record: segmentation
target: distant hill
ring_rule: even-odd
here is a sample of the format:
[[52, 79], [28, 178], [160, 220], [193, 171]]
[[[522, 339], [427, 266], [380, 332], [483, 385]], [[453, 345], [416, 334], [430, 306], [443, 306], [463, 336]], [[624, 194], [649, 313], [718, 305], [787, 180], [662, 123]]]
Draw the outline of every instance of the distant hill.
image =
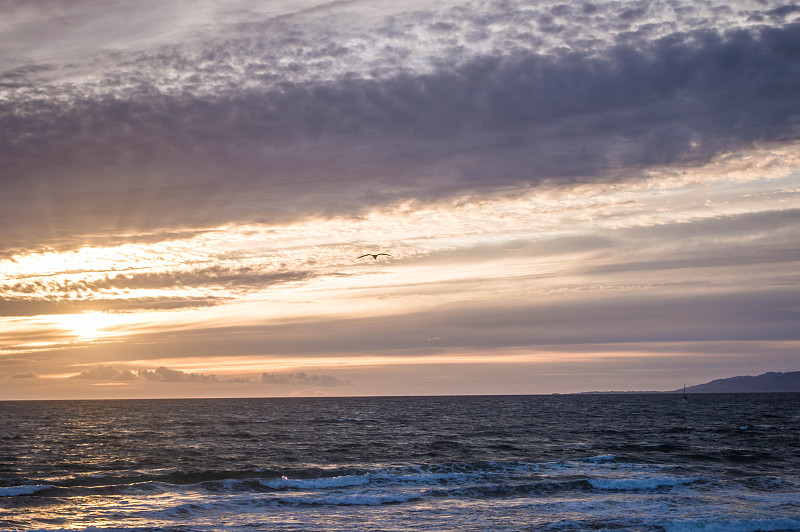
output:
[[[755, 376], [740, 376], [714, 380], [704, 384], [686, 387], [686, 392], [699, 393], [750, 393], [773, 392], [800, 392], [800, 371], [793, 372], [770, 372]], [[682, 388], [674, 391], [681, 392]]]

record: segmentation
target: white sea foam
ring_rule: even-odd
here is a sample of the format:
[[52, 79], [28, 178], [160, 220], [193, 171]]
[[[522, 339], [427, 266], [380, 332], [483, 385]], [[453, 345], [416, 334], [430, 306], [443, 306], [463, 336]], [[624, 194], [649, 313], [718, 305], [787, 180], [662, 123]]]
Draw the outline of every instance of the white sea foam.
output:
[[0, 497], [7, 497], [25, 495], [30, 495], [43, 490], [53, 488], [53, 485], [20, 485], [22, 486], [0, 487]]
[[332, 477], [327, 477], [311, 479], [293, 479], [283, 476], [279, 479], [265, 480], [262, 479], [258, 481], [264, 486], [273, 489], [317, 489], [336, 488], [365, 485], [370, 482], [370, 474], [362, 475], [348, 475]]
[[482, 473], [448, 472], [417, 472], [413, 470], [407, 471], [391, 469], [358, 475], [347, 475], [332, 477], [326, 477], [306, 479], [295, 479], [284, 476], [278, 479], [259, 479], [258, 481], [262, 486], [278, 490], [286, 489], [315, 490], [335, 489], [372, 484], [385, 486], [390, 485], [437, 485], [443, 483], [457, 483], [470, 481], [480, 477]]
[[697, 479], [689, 478], [661, 477], [644, 477], [640, 478], [620, 478], [616, 479], [604, 478], [597, 478], [589, 479], [590, 485], [596, 489], [612, 491], [628, 491], [649, 490], [668, 487], [673, 487], [684, 484], [690, 483]]

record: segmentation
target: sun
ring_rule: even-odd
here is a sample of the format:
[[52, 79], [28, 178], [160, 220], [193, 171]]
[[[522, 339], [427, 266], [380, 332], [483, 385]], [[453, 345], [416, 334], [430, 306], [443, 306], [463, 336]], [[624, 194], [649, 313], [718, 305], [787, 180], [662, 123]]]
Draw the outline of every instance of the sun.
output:
[[108, 329], [124, 321], [124, 317], [122, 315], [93, 311], [76, 314], [69, 314], [54, 316], [52, 319], [57, 326], [75, 335], [87, 339], [98, 338], [108, 334]]

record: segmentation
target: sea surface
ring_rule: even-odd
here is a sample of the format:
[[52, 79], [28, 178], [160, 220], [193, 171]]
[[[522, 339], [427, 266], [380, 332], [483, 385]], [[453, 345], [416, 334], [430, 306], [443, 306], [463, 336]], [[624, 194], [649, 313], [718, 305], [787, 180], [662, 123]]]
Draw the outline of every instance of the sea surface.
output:
[[683, 403], [679, 394], [588, 394], [548, 396], [500, 396], [0, 402], [0, 530], [277, 531], [584, 531], [800, 531], [800, 394], [696, 394]]

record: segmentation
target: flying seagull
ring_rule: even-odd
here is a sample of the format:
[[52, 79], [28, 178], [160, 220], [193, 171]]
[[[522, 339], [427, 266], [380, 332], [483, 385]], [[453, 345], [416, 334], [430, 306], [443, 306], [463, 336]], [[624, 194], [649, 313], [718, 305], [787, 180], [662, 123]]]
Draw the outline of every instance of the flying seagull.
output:
[[378, 256], [384, 255], [387, 256], [392, 256], [386, 253], [381, 253], [373, 254], [367, 253], [369, 254], [365, 254], [358, 257], [359, 259], [365, 257], [370, 256], [377, 260]]

